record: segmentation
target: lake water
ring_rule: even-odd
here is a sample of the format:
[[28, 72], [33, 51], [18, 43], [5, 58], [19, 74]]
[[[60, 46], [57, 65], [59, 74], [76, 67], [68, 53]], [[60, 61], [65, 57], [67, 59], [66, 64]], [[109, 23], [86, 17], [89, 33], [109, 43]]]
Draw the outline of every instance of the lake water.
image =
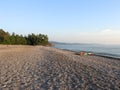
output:
[[112, 57], [119, 58], [120, 58], [120, 45], [105, 45], [91, 44], [57, 44], [59, 43], [53, 45], [56, 45], [54, 46], [55, 48], [64, 49], [75, 51], [80, 52], [78, 51], [83, 51], [92, 52], [99, 55]]

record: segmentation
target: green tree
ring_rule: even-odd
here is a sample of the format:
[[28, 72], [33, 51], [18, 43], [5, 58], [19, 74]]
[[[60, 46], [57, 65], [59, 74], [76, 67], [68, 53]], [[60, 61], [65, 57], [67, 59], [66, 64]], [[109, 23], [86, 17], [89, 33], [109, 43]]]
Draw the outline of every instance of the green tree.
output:
[[2, 29], [0, 29], [0, 43], [3, 44], [7, 44], [9, 42], [9, 38], [10, 34], [7, 32], [6, 32]]
[[19, 45], [19, 44], [23, 45], [27, 45], [25, 44], [30, 45], [45, 45], [49, 44], [48, 40], [48, 36], [43, 34], [37, 34], [37, 35], [33, 33], [28, 35], [28, 36], [19, 35], [14, 33], [13, 32], [11, 36], [8, 32], [6, 32], [2, 29], [0, 29], [0, 44], [7, 44], [16, 45], [14, 44]]

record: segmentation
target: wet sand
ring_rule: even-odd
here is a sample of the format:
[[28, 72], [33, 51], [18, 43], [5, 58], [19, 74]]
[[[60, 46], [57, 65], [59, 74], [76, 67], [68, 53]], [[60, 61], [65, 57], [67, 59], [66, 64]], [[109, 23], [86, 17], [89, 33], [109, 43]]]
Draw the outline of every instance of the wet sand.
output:
[[56, 49], [51, 47], [37, 46], [26, 46], [16, 45], [12, 46], [0, 45], [0, 90], [120, 90], [120, 60], [96, 56], [83, 56], [75, 55], [74, 52]]

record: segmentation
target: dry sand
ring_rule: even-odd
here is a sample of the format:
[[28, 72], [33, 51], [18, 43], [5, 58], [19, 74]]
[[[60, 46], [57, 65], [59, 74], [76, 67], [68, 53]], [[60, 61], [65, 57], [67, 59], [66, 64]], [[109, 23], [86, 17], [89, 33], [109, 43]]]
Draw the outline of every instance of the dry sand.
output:
[[0, 90], [120, 90], [120, 60], [104, 58], [105, 57], [91, 56], [79, 56], [74, 54], [74, 52], [56, 49], [55, 48], [39, 46], [11, 46], [0, 45]]

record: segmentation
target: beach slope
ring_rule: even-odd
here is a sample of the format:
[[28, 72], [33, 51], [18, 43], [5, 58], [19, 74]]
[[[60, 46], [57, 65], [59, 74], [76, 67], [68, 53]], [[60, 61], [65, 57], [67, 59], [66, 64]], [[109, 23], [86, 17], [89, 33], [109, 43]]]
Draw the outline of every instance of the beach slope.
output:
[[83, 56], [75, 55], [74, 52], [56, 49], [51, 47], [37, 46], [28, 46], [14, 45], [12, 46], [0, 45], [0, 90], [8, 90], [12, 89], [17, 90], [99, 90], [120, 90], [120, 60], [96, 56]]

